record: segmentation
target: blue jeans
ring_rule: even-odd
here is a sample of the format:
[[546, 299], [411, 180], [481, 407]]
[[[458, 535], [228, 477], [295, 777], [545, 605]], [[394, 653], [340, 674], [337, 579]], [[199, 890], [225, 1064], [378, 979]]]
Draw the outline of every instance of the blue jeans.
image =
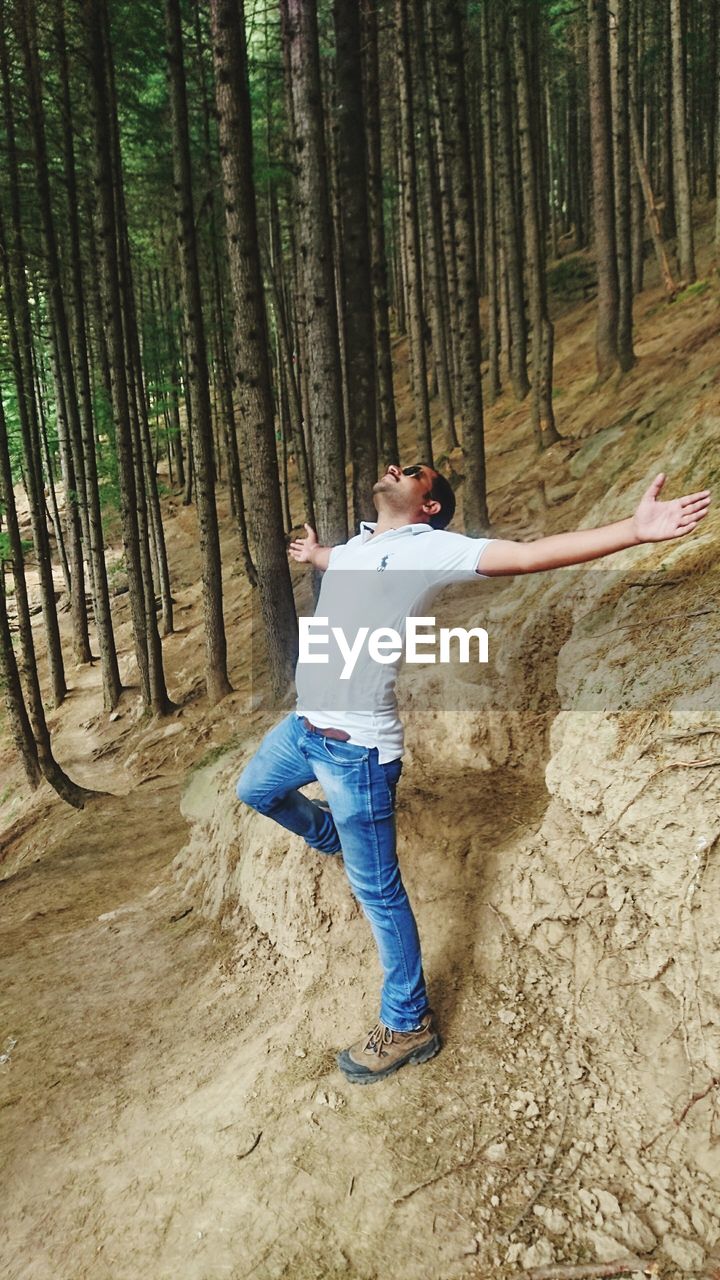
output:
[[[415, 1029], [428, 1009], [417, 926], [401, 876], [396, 852], [395, 789], [403, 766], [400, 758], [380, 765], [377, 750], [327, 738], [308, 729], [294, 711], [267, 734], [237, 783], [237, 798], [299, 836], [318, 851], [328, 854], [342, 852], [349, 883], [370, 923], [379, 952], [384, 975], [380, 1013], [381, 1022], [396, 1032]], [[331, 815], [317, 806], [297, 789], [315, 780], [320, 781], [331, 809]]]

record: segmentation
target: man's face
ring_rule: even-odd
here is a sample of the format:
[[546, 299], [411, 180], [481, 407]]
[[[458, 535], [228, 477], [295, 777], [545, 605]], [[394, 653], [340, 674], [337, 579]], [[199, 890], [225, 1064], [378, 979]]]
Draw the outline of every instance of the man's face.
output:
[[427, 521], [433, 512], [424, 511], [424, 505], [431, 501], [429, 496], [436, 473], [433, 469], [422, 463], [403, 469], [395, 465], [389, 466], [385, 473], [372, 489], [377, 512], [390, 509], [394, 514], [407, 514], [409, 523]]

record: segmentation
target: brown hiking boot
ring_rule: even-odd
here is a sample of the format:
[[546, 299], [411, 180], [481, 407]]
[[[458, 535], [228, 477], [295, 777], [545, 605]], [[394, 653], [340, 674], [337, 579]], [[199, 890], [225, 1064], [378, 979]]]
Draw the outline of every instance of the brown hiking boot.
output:
[[387, 1077], [407, 1063], [419, 1064], [435, 1056], [441, 1048], [441, 1040], [434, 1026], [432, 1011], [427, 1011], [418, 1030], [407, 1032], [393, 1031], [379, 1021], [365, 1037], [337, 1055], [337, 1062], [349, 1082], [361, 1084], [370, 1083]]

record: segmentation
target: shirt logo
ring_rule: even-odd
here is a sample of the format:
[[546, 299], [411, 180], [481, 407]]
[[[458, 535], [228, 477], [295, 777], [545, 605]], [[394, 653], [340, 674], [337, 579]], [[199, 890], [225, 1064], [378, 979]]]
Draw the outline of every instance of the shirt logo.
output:
[[380, 562], [377, 566], [377, 571], [380, 572], [385, 570], [387, 566], [389, 559], [389, 555], [387, 554], [382, 557]]

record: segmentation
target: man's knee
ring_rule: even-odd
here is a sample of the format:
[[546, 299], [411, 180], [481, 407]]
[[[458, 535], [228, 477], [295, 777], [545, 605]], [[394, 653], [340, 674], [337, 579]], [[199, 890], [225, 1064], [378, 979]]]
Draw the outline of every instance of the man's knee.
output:
[[260, 813], [265, 813], [272, 801], [272, 797], [257, 775], [250, 764], [243, 772], [236, 785], [236, 795], [239, 800]]

